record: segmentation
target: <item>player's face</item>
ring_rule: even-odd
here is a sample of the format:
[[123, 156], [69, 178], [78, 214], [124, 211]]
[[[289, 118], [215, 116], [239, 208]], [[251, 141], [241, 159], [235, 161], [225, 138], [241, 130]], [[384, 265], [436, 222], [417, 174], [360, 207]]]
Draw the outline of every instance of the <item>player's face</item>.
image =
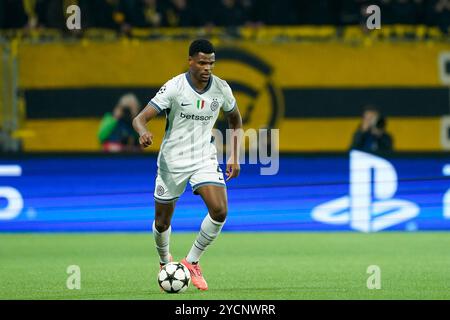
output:
[[213, 53], [207, 54], [200, 52], [193, 56], [189, 57], [189, 63], [191, 75], [199, 82], [208, 82], [211, 76], [214, 67], [215, 61], [215, 54]]

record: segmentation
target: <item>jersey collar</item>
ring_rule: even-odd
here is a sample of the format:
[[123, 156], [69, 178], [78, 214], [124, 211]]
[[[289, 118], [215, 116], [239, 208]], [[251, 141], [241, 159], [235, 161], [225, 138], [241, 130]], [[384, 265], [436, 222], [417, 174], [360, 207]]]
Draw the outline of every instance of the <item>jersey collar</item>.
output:
[[210, 77], [207, 85], [203, 91], [198, 91], [194, 86], [191, 80], [190, 73], [188, 72], [186, 72], [185, 75], [187, 81], [191, 87], [196, 93], [201, 94], [202, 94], [208, 91], [211, 86], [212, 82], [212, 74]]

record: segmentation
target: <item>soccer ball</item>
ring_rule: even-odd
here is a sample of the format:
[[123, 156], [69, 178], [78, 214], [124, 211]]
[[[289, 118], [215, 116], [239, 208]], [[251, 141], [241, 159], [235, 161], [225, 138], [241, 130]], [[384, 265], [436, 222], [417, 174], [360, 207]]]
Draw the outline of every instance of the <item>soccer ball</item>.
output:
[[191, 279], [189, 270], [182, 264], [178, 262], [170, 262], [163, 266], [158, 275], [158, 281], [159, 285], [165, 292], [170, 293], [181, 293], [185, 291], [188, 287]]

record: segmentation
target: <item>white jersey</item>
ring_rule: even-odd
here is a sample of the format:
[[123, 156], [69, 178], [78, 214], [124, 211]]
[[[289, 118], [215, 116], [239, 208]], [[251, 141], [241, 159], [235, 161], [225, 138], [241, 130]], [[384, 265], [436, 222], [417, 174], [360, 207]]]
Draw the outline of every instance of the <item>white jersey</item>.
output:
[[215, 146], [212, 142], [212, 130], [217, 119], [221, 108], [226, 112], [231, 112], [236, 106], [236, 101], [227, 82], [212, 74], [204, 91], [200, 92], [195, 89], [190, 78], [190, 74], [186, 72], [175, 77], [168, 81], [150, 101], [148, 105], [160, 112], [164, 111], [166, 115], [166, 127], [164, 137], [158, 157], [158, 167], [163, 170], [171, 172], [193, 172], [212, 163], [217, 163], [216, 150]]

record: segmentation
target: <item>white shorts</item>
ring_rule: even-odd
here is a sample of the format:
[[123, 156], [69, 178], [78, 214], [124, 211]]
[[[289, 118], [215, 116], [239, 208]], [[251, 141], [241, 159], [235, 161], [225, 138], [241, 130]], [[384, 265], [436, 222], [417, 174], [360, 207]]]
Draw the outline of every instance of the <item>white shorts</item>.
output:
[[210, 164], [192, 172], [183, 172], [177, 173], [169, 172], [158, 168], [158, 173], [155, 184], [154, 197], [155, 201], [162, 203], [170, 203], [177, 200], [184, 192], [188, 181], [190, 183], [193, 193], [196, 194], [196, 189], [205, 185], [214, 185], [226, 187], [225, 181], [222, 170], [218, 164]]

